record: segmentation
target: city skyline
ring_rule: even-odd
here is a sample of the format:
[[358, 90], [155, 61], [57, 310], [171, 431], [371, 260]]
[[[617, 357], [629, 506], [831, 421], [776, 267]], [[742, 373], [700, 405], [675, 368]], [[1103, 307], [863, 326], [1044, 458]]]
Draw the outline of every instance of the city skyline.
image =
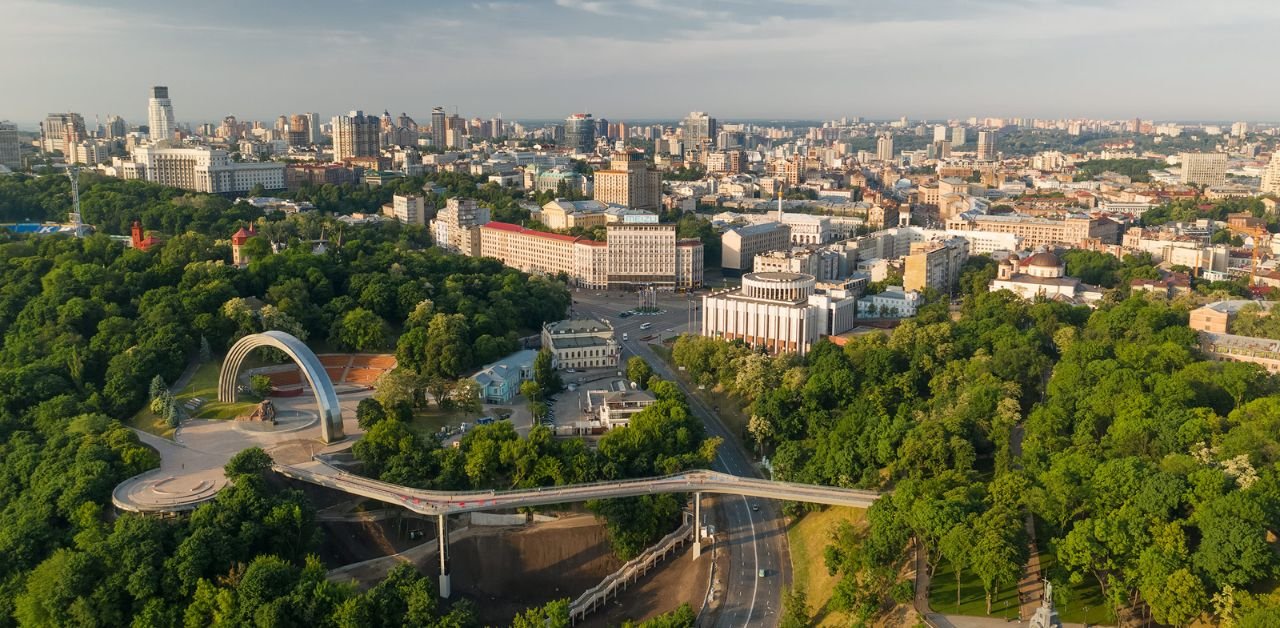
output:
[[[926, 118], [1006, 117], [1264, 121], [1276, 117], [1266, 104], [1280, 98], [1280, 86], [1264, 80], [1268, 35], [1280, 22], [1280, 6], [1252, 1], [1213, 5], [1184, 1], [1127, 0], [1104, 8], [1088, 1], [1011, 2], [982, 0], [962, 4], [920, 0], [892, 5], [868, 2], [711, 0], [678, 4], [665, 0], [533, 0], [526, 2], [475, 2], [426, 7], [400, 2], [370, 3], [357, 12], [335, 2], [209, 5], [125, 1], [107, 9], [86, 3], [5, 1], [11, 18], [0, 23], [0, 54], [16, 59], [0, 115], [28, 129], [51, 110], [120, 115], [136, 125], [146, 119], [148, 90], [156, 84], [170, 87], [177, 122], [212, 121], [229, 114], [266, 121], [286, 112], [319, 111], [322, 119], [353, 109], [394, 109], [424, 119], [436, 104], [471, 116], [558, 120], [575, 111], [617, 119], [678, 119], [693, 109], [705, 110], [722, 119]], [[110, 55], [129, 62], [94, 64], [109, 43]]]

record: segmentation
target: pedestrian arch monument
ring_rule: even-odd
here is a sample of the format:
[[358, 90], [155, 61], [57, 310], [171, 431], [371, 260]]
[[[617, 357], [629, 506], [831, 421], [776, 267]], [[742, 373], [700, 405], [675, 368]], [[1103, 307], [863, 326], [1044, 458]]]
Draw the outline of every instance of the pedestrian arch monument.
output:
[[326, 443], [338, 442], [344, 438], [341, 410], [331, 379], [315, 354], [297, 337], [282, 331], [274, 330], [243, 337], [229, 349], [219, 375], [218, 399], [222, 402], [235, 402], [237, 394], [237, 378], [244, 359], [257, 347], [270, 347], [282, 351], [299, 367], [315, 395], [321, 424], [322, 440]]

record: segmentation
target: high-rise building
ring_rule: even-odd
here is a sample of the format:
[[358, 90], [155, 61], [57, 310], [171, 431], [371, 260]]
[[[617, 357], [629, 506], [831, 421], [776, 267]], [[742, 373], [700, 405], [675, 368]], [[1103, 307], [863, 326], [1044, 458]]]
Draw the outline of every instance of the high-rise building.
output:
[[950, 292], [958, 282], [963, 264], [968, 258], [969, 242], [958, 235], [921, 242], [911, 242], [910, 253], [905, 258], [903, 281], [903, 288], [907, 291], [917, 291], [932, 288], [945, 294]]
[[707, 144], [713, 144], [717, 141], [718, 127], [717, 120], [704, 112], [691, 112], [681, 123], [682, 134], [687, 146], [701, 146]]
[[15, 170], [21, 166], [21, 155], [17, 132], [17, 128], [16, 124], [6, 121], [0, 121], [0, 164]]
[[119, 139], [124, 138], [128, 131], [128, 127], [124, 119], [117, 115], [111, 115], [108, 118], [105, 128], [106, 139]]
[[375, 116], [366, 116], [359, 109], [333, 118], [333, 160], [338, 163], [352, 158], [377, 156], [379, 152], [379, 119]]
[[590, 113], [574, 113], [566, 118], [564, 128], [565, 146], [577, 153], [590, 153], [594, 151], [596, 133], [595, 121]]
[[951, 134], [952, 132], [951, 144], [953, 149], [957, 149], [965, 144], [967, 140], [966, 133], [966, 128], [961, 126], [957, 126], [952, 128]]
[[447, 199], [445, 208], [439, 210], [435, 218], [429, 222], [433, 241], [436, 246], [446, 250], [470, 256], [480, 255], [480, 227], [490, 222], [490, 209], [480, 205], [473, 199], [453, 198]]
[[309, 112], [304, 115], [307, 116], [309, 136], [309, 143], [317, 145], [321, 143], [322, 136], [318, 114], [314, 112]]
[[642, 152], [634, 149], [624, 151], [616, 151], [611, 156], [610, 169], [596, 171], [594, 181], [594, 198], [602, 202], [621, 205], [634, 209], [658, 210], [661, 200], [661, 173], [649, 165]]
[[1260, 190], [1262, 194], [1271, 194], [1280, 195], [1280, 151], [1277, 151], [1272, 154], [1268, 165], [1264, 171], [1262, 178]]
[[945, 125], [939, 124], [934, 127], [933, 140], [936, 142], [946, 140], [948, 139], [948, 134], [949, 128]]
[[174, 114], [167, 86], [153, 86], [148, 108], [149, 137], [154, 141], [167, 141], [172, 139], [175, 129]]
[[310, 120], [308, 116], [304, 114], [295, 114], [289, 117], [288, 128], [286, 136], [287, 145], [291, 147], [308, 146], [311, 142]]
[[1186, 152], [1179, 154], [1182, 166], [1181, 181], [1185, 184], [1195, 184], [1207, 186], [1224, 185], [1226, 177], [1227, 157], [1226, 153], [1193, 153]]
[[886, 134], [881, 136], [877, 140], [877, 158], [879, 161], [886, 162], [893, 160], [894, 152], [893, 140], [892, 136]]
[[413, 195], [405, 195], [395, 194], [391, 206], [391, 216], [406, 224], [427, 225], [427, 219], [422, 196]]
[[434, 107], [431, 116], [431, 130], [432, 146], [443, 151], [446, 147], [446, 114], [443, 107]]
[[996, 134], [992, 131], [979, 131], [977, 142], [977, 159], [980, 161], [992, 161], [996, 159]]
[[72, 154], [71, 146], [87, 138], [84, 118], [78, 113], [50, 113], [41, 124], [41, 147], [44, 152], [60, 151], [65, 155]]

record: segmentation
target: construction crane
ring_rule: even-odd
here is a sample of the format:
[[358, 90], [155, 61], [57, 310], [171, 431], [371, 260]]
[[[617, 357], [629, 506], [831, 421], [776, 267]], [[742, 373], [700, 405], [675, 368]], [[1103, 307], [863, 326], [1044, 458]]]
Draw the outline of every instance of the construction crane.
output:
[[1264, 246], [1269, 246], [1272, 233], [1268, 232], [1264, 225], [1254, 223], [1250, 220], [1239, 224], [1232, 224], [1228, 221], [1228, 229], [1233, 233], [1252, 237], [1250, 277], [1249, 284], [1253, 285], [1257, 283], [1256, 279], [1259, 257], [1259, 250]]

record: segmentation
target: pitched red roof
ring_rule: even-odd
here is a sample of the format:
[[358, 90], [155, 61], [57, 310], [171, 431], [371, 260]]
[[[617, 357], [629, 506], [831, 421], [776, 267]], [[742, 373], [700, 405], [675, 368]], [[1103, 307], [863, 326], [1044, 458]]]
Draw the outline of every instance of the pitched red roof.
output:
[[532, 236], [539, 237], [565, 242], [591, 241], [578, 236], [551, 233], [529, 229], [518, 225], [502, 222], [492, 221], [481, 226], [482, 229], [491, 229]]

